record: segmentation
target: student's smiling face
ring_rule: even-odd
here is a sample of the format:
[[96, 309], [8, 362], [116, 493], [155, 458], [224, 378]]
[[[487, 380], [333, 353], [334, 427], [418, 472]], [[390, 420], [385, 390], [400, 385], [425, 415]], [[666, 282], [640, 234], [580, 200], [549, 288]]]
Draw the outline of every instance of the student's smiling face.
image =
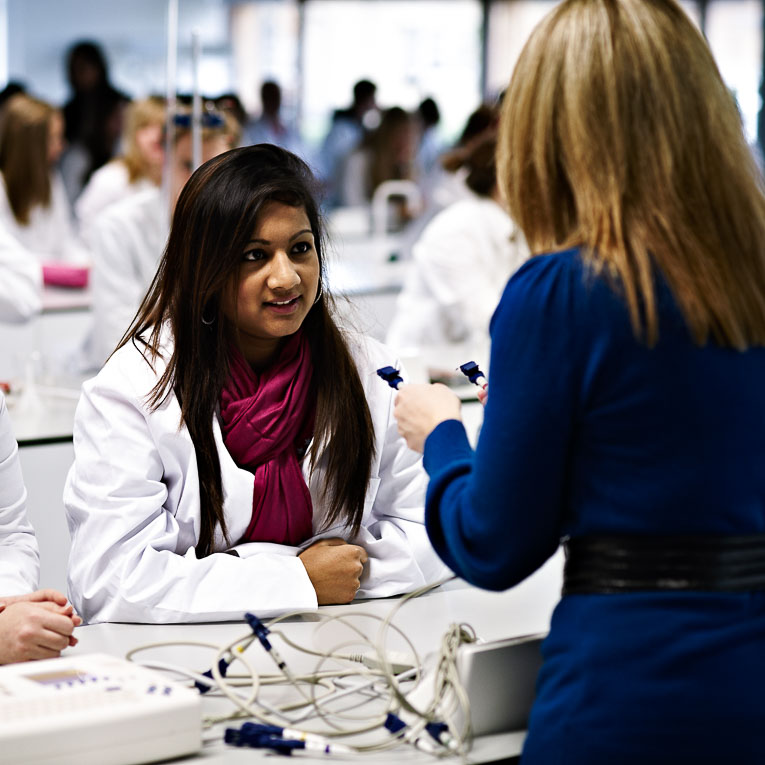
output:
[[223, 314], [238, 329], [237, 338], [240, 349], [247, 360], [255, 366], [267, 363], [277, 351], [281, 340], [297, 331], [313, 305], [318, 290], [320, 271], [319, 260], [310, 223], [304, 208], [274, 201], [264, 204], [249, 242], [243, 250], [240, 270], [232, 278], [223, 300]]

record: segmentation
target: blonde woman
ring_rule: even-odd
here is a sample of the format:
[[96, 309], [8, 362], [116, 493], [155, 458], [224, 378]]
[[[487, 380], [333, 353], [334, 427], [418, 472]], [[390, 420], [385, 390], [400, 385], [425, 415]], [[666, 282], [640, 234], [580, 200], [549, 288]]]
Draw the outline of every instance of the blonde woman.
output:
[[463, 578], [489, 589], [509, 588], [540, 566], [563, 540], [568, 552], [562, 599], [553, 616], [522, 759], [523, 763], [765, 763], [761, 690], [765, 682], [765, 286], [765, 197], [732, 100], [702, 37], [674, 0], [566, 0], [536, 28], [520, 57], [504, 101], [500, 131], [498, 175], [511, 210], [535, 255], [510, 281], [492, 322], [491, 378], [483, 428], [474, 454], [468, 444], [453, 395], [441, 387], [407, 386], [399, 395], [395, 415], [410, 446], [422, 450], [430, 479], [426, 515], [430, 538], [444, 560]]
[[165, 119], [164, 99], [152, 97], [131, 103], [127, 110], [125, 130], [123, 137], [124, 153], [97, 170], [91, 177], [75, 205], [75, 211], [83, 230], [88, 230], [95, 220], [107, 207], [145, 189], [160, 185], [164, 159], [163, 134]]
[[70, 210], [63, 184], [55, 168], [63, 147], [63, 122], [60, 112], [45, 102], [20, 94], [11, 98], [4, 107], [0, 131], [0, 172], [3, 182], [0, 186], [0, 228], [13, 239], [20, 255], [41, 262], [50, 260], [83, 261], [87, 259], [85, 250], [79, 243], [70, 220]]

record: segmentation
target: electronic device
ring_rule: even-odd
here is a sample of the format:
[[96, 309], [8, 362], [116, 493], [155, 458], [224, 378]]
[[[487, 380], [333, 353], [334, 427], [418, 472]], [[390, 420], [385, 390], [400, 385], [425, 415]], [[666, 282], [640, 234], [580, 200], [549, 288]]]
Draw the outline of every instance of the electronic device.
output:
[[152, 670], [116, 657], [97, 653], [0, 666], [0, 761], [21, 765], [135, 765], [195, 753], [201, 748], [201, 698], [198, 692], [179, 684]]
[[470, 702], [471, 727], [474, 736], [526, 729], [529, 714], [535, 695], [536, 678], [542, 663], [541, 644], [546, 635], [531, 635], [486, 642], [467, 643], [459, 646], [457, 653], [457, 670]]

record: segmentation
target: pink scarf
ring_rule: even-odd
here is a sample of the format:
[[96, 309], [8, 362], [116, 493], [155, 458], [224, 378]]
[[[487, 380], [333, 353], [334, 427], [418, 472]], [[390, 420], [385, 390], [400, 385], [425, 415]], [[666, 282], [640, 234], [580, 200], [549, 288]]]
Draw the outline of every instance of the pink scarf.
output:
[[312, 502], [298, 459], [298, 449], [302, 449], [313, 428], [314, 402], [311, 386], [313, 368], [308, 344], [300, 331], [288, 339], [276, 361], [260, 374], [254, 372], [239, 350], [232, 346], [229, 378], [221, 391], [221, 413], [225, 446], [237, 464], [254, 473], [254, 487], [252, 517], [243, 540], [297, 545], [312, 535]]

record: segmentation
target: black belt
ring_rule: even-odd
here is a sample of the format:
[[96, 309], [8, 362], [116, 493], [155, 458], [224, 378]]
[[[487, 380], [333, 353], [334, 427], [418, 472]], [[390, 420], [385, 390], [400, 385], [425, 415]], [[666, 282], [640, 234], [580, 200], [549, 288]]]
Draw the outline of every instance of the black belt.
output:
[[648, 591], [740, 591], [765, 590], [765, 534], [741, 536], [673, 536], [609, 535], [567, 538], [563, 543], [566, 555], [562, 595]]

